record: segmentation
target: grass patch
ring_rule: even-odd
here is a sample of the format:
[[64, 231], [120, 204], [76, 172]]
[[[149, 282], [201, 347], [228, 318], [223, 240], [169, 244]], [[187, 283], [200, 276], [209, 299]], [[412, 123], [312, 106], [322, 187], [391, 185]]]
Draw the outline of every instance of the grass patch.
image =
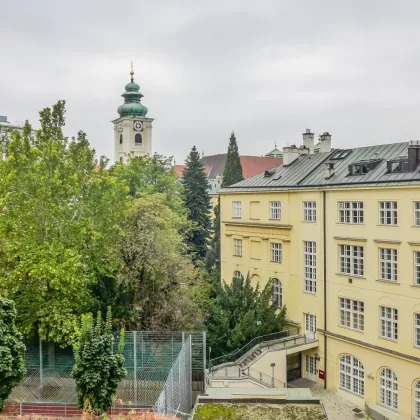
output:
[[289, 404], [283, 405], [261, 404], [220, 404], [212, 403], [210, 404], [200, 404], [197, 406], [193, 420], [283, 420], [325, 420], [325, 417], [319, 405], [297, 405]]

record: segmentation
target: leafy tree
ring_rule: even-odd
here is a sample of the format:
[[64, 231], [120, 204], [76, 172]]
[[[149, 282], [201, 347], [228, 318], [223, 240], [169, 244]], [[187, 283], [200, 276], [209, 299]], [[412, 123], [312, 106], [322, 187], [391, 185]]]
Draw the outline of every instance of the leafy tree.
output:
[[242, 276], [238, 278], [234, 277], [231, 284], [223, 283], [220, 287], [216, 300], [211, 307], [208, 325], [208, 332], [209, 344], [212, 348], [212, 354], [216, 356], [228, 353], [240, 348], [255, 337], [280, 331], [283, 327], [286, 315], [286, 308], [284, 307], [279, 311], [277, 307], [271, 300], [271, 286], [270, 282], [261, 291], [258, 283], [255, 289], [251, 285], [249, 272], [246, 279]]
[[79, 408], [90, 408], [94, 413], [99, 415], [107, 411], [112, 405], [112, 399], [116, 392], [118, 384], [127, 374], [124, 364], [125, 360], [123, 355], [124, 343], [124, 330], [121, 331], [120, 336], [118, 350], [114, 355], [114, 337], [112, 333], [111, 321], [112, 317], [111, 312], [111, 308], [109, 306], [107, 313], [105, 325], [103, 324], [101, 312], [98, 312], [96, 322], [93, 318], [92, 314], [82, 315], [82, 322], [78, 342], [74, 345], [75, 359], [75, 364], [72, 371], [72, 375], [75, 379]]
[[0, 413], [2, 412], [6, 400], [14, 386], [18, 385], [23, 378], [25, 372], [24, 363], [24, 355], [25, 347], [22, 341], [22, 336], [15, 325], [16, 311], [14, 303], [10, 300], [0, 297]]
[[5, 158], [0, 160], [0, 249], [0, 287], [4, 292], [5, 296], [14, 300], [18, 311], [17, 324], [26, 337], [40, 334], [42, 339], [69, 346], [76, 337], [76, 326], [79, 315], [86, 312], [92, 303], [92, 288], [98, 283], [99, 279], [114, 273], [118, 266], [117, 247], [121, 233], [119, 222], [127, 203], [127, 189], [124, 181], [111, 177], [106, 168], [106, 159], [95, 160], [95, 151], [90, 148], [85, 134], [81, 131], [77, 137], [70, 140], [63, 135], [65, 101], [60, 101], [51, 108], [44, 109], [40, 114], [41, 129], [32, 137], [30, 124], [26, 123], [22, 134], [16, 131], [0, 143], [1, 154]]
[[208, 193], [209, 185], [206, 173], [198, 151], [194, 145], [186, 161], [186, 166], [183, 171], [183, 180], [185, 205], [189, 212], [188, 216], [193, 225], [191, 233], [188, 239], [189, 246], [194, 260], [204, 260], [208, 247], [208, 240], [210, 235], [211, 223], [209, 212], [210, 208], [210, 198]]
[[242, 166], [240, 160], [236, 138], [234, 132], [232, 132], [230, 137], [228, 149], [227, 154], [227, 158], [223, 174], [223, 177], [221, 187], [223, 188], [234, 184], [238, 182], [243, 180]]
[[214, 208], [213, 229], [213, 234], [210, 240], [210, 245], [206, 255], [206, 270], [210, 273], [214, 273], [218, 276], [220, 282], [220, 197], [217, 204]]
[[202, 328], [203, 322], [203, 317], [197, 300], [201, 299], [201, 279], [199, 270], [194, 267], [188, 254], [183, 236], [180, 232], [180, 226], [185, 224], [184, 218], [170, 209], [166, 204], [165, 196], [156, 194], [137, 199], [134, 203], [133, 207], [128, 210], [123, 224], [124, 236], [122, 240], [120, 253], [122, 262], [122, 266], [119, 275], [120, 282], [133, 291], [130, 306], [132, 310], [131, 317], [127, 322], [131, 329], [152, 329], [156, 330], [191, 329]]

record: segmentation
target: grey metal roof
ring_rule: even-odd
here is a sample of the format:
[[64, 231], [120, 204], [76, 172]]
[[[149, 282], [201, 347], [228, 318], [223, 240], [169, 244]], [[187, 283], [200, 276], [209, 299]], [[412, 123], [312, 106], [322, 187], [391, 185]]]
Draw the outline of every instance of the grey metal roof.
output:
[[[277, 190], [307, 188], [330, 188], [334, 187], [343, 188], [365, 185], [376, 186], [416, 184], [420, 183], [420, 164], [414, 172], [387, 174], [387, 161], [402, 156], [407, 156], [408, 150], [408, 142], [363, 147], [353, 149], [344, 159], [332, 159], [337, 152], [338, 148], [327, 153], [318, 153], [300, 156], [288, 166], [281, 165], [275, 168], [275, 173], [267, 178], [262, 173], [221, 190], [220, 192], [246, 192], [258, 190]], [[362, 175], [349, 175], [349, 165], [362, 161], [371, 160], [381, 160], [375, 168]], [[334, 162], [334, 174], [326, 180], [325, 173], [325, 167], [328, 162]]]

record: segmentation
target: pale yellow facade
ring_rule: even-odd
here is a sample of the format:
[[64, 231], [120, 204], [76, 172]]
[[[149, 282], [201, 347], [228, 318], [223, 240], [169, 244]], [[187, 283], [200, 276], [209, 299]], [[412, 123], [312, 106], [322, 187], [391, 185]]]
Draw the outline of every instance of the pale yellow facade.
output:
[[[259, 284], [264, 286], [274, 278], [281, 281], [282, 302], [287, 308], [287, 317], [290, 322], [299, 324], [301, 333], [310, 330], [316, 316], [316, 337], [319, 341], [319, 347], [302, 353], [302, 375], [325, 385], [319, 374], [325, 372], [326, 388], [334, 390], [361, 407], [366, 404], [382, 406], [392, 419], [395, 412], [403, 418], [418, 420], [420, 413], [415, 413], [416, 398], [420, 398], [420, 357], [420, 325], [415, 326], [416, 314], [420, 314], [420, 286], [416, 284], [418, 277], [415, 255], [420, 258], [420, 226], [415, 226], [415, 203], [420, 201], [420, 185], [408, 186], [365, 187], [357, 186], [349, 188], [319, 188], [270, 191], [221, 193], [221, 255], [222, 279], [229, 283], [237, 270], [245, 277], [249, 271], [253, 285]], [[340, 219], [340, 203], [363, 203], [363, 219], [356, 223], [343, 223]], [[393, 225], [381, 225], [380, 208], [382, 202], [397, 204], [392, 216]], [[305, 356], [313, 356], [318, 353], [315, 371], [308, 374]], [[281, 262], [273, 262], [273, 258], [272, 244], [281, 244]], [[347, 386], [340, 379], [340, 370], [345, 371], [345, 359], [350, 363]], [[381, 258], [383, 274], [392, 276], [392, 280], [381, 280]], [[273, 219], [273, 201], [277, 218], [280, 206], [280, 219]], [[381, 387], [380, 375], [390, 375], [390, 380], [384, 379]], [[350, 268], [351, 273], [342, 274], [343, 265]], [[343, 309], [348, 302], [352, 310]], [[308, 216], [308, 207], [311, 221], [305, 220]], [[352, 255], [347, 259], [345, 251]]]

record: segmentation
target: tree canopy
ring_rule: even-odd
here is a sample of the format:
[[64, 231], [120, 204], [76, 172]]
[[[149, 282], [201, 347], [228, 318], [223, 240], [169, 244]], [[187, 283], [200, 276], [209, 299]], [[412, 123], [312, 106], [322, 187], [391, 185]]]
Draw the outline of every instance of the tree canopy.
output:
[[32, 137], [30, 124], [26, 123], [22, 133], [15, 131], [0, 144], [4, 159], [0, 160], [0, 245], [0, 287], [5, 291], [5, 295], [15, 301], [18, 312], [17, 325], [26, 336], [32, 336], [38, 333], [44, 339], [67, 345], [74, 341], [78, 316], [86, 311], [92, 301], [91, 286], [95, 284], [98, 277], [115, 271], [118, 261], [115, 247], [119, 240], [121, 232], [119, 221], [127, 203], [127, 190], [125, 183], [111, 176], [106, 169], [106, 159], [95, 160], [95, 151], [90, 148], [85, 134], [81, 131], [77, 137], [70, 140], [63, 135], [65, 101], [60, 101], [51, 108], [44, 109], [40, 114], [41, 129]]
[[234, 277], [230, 284], [223, 283], [220, 287], [215, 301], [210, 307], [210, 313], [208, 323], [208, 342], [212, 349], [212, 355], [219, 356], [240, 348], [255, 337], [281, 331], [283, 327], [286, 315], [286, 308], [278, 309], [275, 303], [271, 302], [271, 286], [270, 282], [261, 290], [258, 284], [255, 288], [252, 287], [249, 272], [247, 277]]
[[15, 324], [16, 314], [15, 306], [13, 302], [0, 296], [0, 413], [2, 412], [5, 402], [13, 387], [17, 385], [23, 378], [25, 372], [24, 361], [24, 356], [25, 346], [22, 341], [22, 335], [18, 330]]
[[184, 169], [182, 182], [184, 187], [184, 198], [185, 206], [188, 211], [188, 217], [192, 224], [192, 228], [189, 237], [187, 238], [194, 261], [195, 260], [204, 260], [207, 252], [211, 228], [211, 223], [209, 211], [210, 209], [210, 198], [208, 192], [210, 186], [206, 175], [204, 166], [201, 160], [200, 155], [195, 146], [194, 146], [191, 151], [186, 160], [186, 165]]

